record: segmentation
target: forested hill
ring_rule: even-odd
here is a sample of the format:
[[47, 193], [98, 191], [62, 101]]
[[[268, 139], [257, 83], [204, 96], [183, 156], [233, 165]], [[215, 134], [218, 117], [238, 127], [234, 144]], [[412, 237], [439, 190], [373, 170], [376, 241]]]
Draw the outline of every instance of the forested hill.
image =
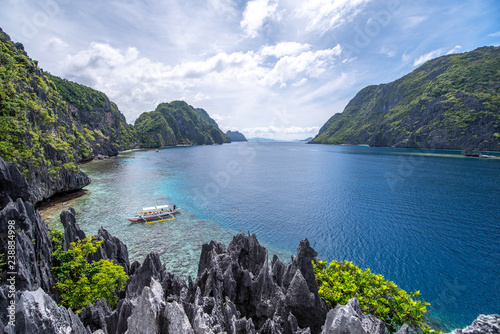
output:
[[467, 149], [489, 151], [500, 151], [500, 47], [483, 47], [467, 53], [447, 55], [428, 61], [410, 73], [393, 82], [364, 88], [350, 101], [342, 113], [333, 115], [321, 129], [311, 143], [340, 144], [367, 144], [371, 146], [428, 148], [443, 149]]
[[174, 101], [170, 103], [160, 103], [154, 111], [142, 113], [136, 120], [134, 125], [140, 136], [140, 143], [142, 147], [154, 147], [184, 145], [206, 145], [228, 143], [230, 142], [229, 138], [220, 130], [216, 122], [210, 117], [206, 111], [200, 108], [194, 108], [183, 101]]
[[109, 101], [105, 94], [84, 86], [50, 75], [39, 68], [37, 62], [28, 57], [22, 44], [12, 42], [9, 36], [0, 30], [0, 155], [6, 162], [16, 164], [29, 182], [29, 200], [36, 203], [57, 193], [79, 189], [90, 183], [90, 179], [83, 173], [78, 170], [77, 164], [92, 159], [98, 155], [115, 155], [121, 150], [138, 146], [138, 138], [132, 126], [127, 123], [115, 104]]

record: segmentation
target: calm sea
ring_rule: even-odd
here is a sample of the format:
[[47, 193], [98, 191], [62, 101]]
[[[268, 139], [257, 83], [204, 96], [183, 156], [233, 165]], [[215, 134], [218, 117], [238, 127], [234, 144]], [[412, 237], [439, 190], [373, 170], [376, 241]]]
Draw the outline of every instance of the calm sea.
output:
[[[184, 277], [195, 276], [202, 243], [215, 239], [228, 243], [237, 231], [256, 233], [259, 240], [268, 249], [270, 259], [274, 253], [287, 262], [301, 239], [307, 238], [323, 260], [349, 260], [362, 267], [383, 275], [408, 291], [420, 290], [425, 300], [431, 303], [431, 317], [445, 329], [468, 325], [480, 314], [500, 313], [500, 159], [465, 158], [455, 151], [414, 150], [349, 146], [309, 145], [302, 143], [233, 143], [219, 146], [180, 147], [122, 153], [117, 157], [85, 165], [82, 169], [94, 180], [88, 188], [90, 193], [70, 203], [79, 213], [78, 221], [83, 230], [95, 235], [101, 225], [127, 244], [131, 259], [141, 261], [148, 252], [157, 251], [169, 270]], [[174, 220], [151, 224], [131, 223], [125, 218], [145, 206], [174, 203], [185, 210]], [[59, 226], [56, 219], [49, 220], [49, 225]]]

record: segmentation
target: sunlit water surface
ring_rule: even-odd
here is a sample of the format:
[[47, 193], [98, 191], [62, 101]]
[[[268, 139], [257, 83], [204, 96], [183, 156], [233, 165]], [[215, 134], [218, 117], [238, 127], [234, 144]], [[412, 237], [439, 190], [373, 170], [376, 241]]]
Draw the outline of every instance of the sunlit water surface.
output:
[[[466, 158], [452, 151], [411, 150], [349, 146], [308, 145], [301, 143], [234, 143], [220, 146], [180, 147], [122, 153], [117, 157], [84, 165], [82, 169], [92, 177], [89, 193], [69, 203], [79, 212], [77, 220], [85, 232], [95, 234], [101, 226], [127, 244], [131, 260], [142, 261], [147, 253], [154, 251], [159, 253], [168, 270], [183, 277], [196, 276], [201, 244], [217, 239], [227, 245], [237, 231], [256, 233], [260, 242], [268, 249], [270, 260], [274, 253], [287, 262], [301, 239], [308, 238], [321, 259], [350, 260], [360, 266], [381, 274], [408, 291], [420, 290], [424, 298], [431, 303], [431, 316], [445, 329], [468, 325], [480, 314], [500, 313], [500, 159], [484, 159]], [[150, 224], [130, 223], [126, 218], [144, 206], [166, 204], [175, 204], [183, 209], [175, 220]], [[48, 217], [49, 226], [61, 227], [57, 217]]]

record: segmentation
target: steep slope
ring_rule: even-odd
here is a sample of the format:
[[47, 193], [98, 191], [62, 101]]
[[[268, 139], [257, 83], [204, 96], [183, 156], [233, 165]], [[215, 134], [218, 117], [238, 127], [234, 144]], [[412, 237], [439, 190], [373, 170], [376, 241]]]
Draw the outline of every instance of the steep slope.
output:
[[238, 131], [234, 131], [228, 130], [226, 133], [226, 134], [231, 141], [232, 142], [243, 141], [247, 141], [246, 137], [241, 133]]
[[51, 75], [38, 68], [37, 62], [29, 58], [21, 44], [12, 42], [7, 34], [0, 30], [0, 156], [7, 162], [16, 164], [27, 179], [30, 193], [29, 200], [35, 203], [48, 198], [57, 193], [79, 189], [90, 183], [90, 179], [78, 169], [77, 164], [91, 159], [98, 155], [116, 155], [118, 150], [135, 147], [138, 141], [137, 136], [131, 126], [127, 125], [124, 117], [112, 102], [102, 93], [89, 88]]
[[150, 112], [146, 112], [140, 115], [135, 122], [134, 126], [140, 138], [140, 143], [142, 147], [154, 147], [184, 145], [205, 145], [228, 143], [229, 139], [219, 128], [217, 124], [208, 114], [205, 110], [198, 108], [194, 108], [183, 101], [174, 101], [170, 103], [160, 103], [155, 110]]
[[333, 115], [321, 129], [319, 133], [311, 143], [342, 144], [368, 144], [372, 146], [385, 146], [452, 149], [466, 149], [500, 151], [500, 47], [483, 47], [467, 53], [449, 55], [430, 60], [407, 75], [391, 83], [367, 87], [361, 90], [348, 104], [342, 113]]

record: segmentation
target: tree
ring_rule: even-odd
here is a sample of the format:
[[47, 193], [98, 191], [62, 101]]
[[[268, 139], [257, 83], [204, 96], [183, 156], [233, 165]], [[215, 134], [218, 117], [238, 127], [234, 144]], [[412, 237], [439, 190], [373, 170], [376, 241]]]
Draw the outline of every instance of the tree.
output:
[[78, 314], [84, 308], [92, 303], [95, 303], [98, 298], [104, 298], [113, 308], [118, 300], [116, 292], [124, 289], [124, 283], [128, 278], [123, 268], [110, 260], [103, 260], [88, 262], [87, 257], [92, 254], [94, 254], [101, 245], [103, 241], [97, 241], [95, 236], [90, 236], [80, 241], [71, 243], [68, 250], [64, 251], [62, 247], [62, 232], [53, 228], [51, 231], [51, 238], [54, 250], [53, 255], [53, 265], [52, 269], [56, 280], [56, 287], [60, 293], [61, 304], [74, 310]]
[[338, 304], [345, 305], [351, 298], [356, 297], [360, 303], [360, 308], [364, 313], [373, 315], [382, 320], [390, 332], [394, 332], [405, 323], [414, 329], [427, 333], [434, 332], [426, 322], [424, 316], [427, 311], [426, 306], [431, 305], [423, 300], [418, 300], [420, 292], [408, 293], [397, 286], [394, 282], [387, 280], [381, 275], [371, 273], [370, 269], [363, 270], [348, 261], [343, 262], [333, 261], [327, 266], [325, 261], [313, 262], [316, 278], [319, 288], [319, 294], [329, 308], [333, 308]]

